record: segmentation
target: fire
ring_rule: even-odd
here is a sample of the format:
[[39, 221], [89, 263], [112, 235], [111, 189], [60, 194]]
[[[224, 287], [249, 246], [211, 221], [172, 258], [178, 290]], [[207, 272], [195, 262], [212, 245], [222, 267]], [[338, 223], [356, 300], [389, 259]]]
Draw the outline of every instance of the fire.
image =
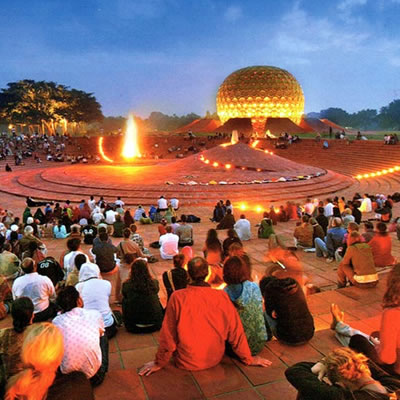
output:
[[138, 144], [138, 134], [137, 127], [132, 114], [130, 114], [128, 118], [127, 124], [127, 128], [125, 134], [125, 138], [122, 153], [122, 157], [128, 160], [137, 157], [141, 157]]
[[101, 156], [104, 160], [108, 162], [113, 163], [113, 160], [106, 156], [103, 149], [103, 137], [100, 137], [98, 143], [98, 149]]

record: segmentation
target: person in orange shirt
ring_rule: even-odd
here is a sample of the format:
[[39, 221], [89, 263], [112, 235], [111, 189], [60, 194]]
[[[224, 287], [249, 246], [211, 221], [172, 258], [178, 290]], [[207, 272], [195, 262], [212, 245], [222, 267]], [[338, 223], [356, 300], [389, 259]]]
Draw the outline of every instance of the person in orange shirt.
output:
[[226, 341], [230, 344], [231, 348], [242, 362], [247, 365], [257, 365], [265, 367], [272, 365], [270, 361], [258, 356], [252, 356], [248, 344], [240, 318], [228, 295], [223, 291], [213, 289], [204, 281], [208, 273], [208, 264], [206, 260], [200, 257], [195, 257], [188, 263], [188, 272], [192, 281], [187, 288], [176, 291], [170, 296], [160, 334], [159, 347], [154, 361], [148, 362], [139, 370], [139, 374], [147, 376], [163, 368], [169, 361], [173, 354], [177, 368], [189, 370], [202, 370], [216, 366], [222, 359], [225, 353]]
[[391, 266], [395, 264], [396, 260], [391, 253], [392, 245], [391, 237], [387, 231], [387, 227], [385, 223], [379, 221], [376, 226], [376, 232], [373, 238], [368, 243], [371, 248], [376, 268], [381, 268], [387, 266]]

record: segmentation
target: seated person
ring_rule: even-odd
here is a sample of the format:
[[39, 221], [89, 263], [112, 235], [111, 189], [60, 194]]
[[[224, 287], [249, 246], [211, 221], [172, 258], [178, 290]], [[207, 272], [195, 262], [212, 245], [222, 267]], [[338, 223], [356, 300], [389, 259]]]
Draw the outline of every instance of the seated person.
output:
[[[72, 238], [67, 241], [67, 244], [68, 252], [64, 255], [63, 260], [63, 267], [65, 274], [66, 279], [73, 270], [75, 265], [74, 261], [76, 256], [79, 254], [84, 254], [80, 247], [81, 245], [81, 240], [78, 238]], [[87, 256], [86, 256], [88, 261], [89, 261]]]
[[166, 229], [166, 233], [159, 238], [160, 252], [160, 254], [162, 259], [172, 259], [174, 255], [178, 254], [178, 245], [179, 239], [178, 235], [173, 234], [171, 226], [167, 226]]
[[309, 221], [313, 228], [313, 245], [315, 242], [315, 240], [317, 237], [323, 240], [324, 240], [325, 234], [323, 229], [316, 219], [317, 218], [310, 218], [310, 220]]
[[60, 265], [53, 256], [48, 256], [37, 263], [37, 270], [38, 274], [49, 277], [55, 287], [58, 283], [64, 279], [64, 273]]
[[335, 252], [342, 244], [343, 240], [346, 230], [341, 226], [342, 222], [340, 218], [332, 218], [332, 228], [328, 229], [327, 234], [324, 241], [319, 238], [315, 238], [316, 257], [326, 257], [328, 262], [334, 261]]
[[181, 224], [177, 227], [176, 232], [175, 234], [178, 235], [179, 239], [178, 246], [180, 247], [189, 246], [193, 246], [194, 242], [193, 241], [193, 230], [192, 225], [188, 224], [187, 223], [187, 219], [186, 215], [183, 214], [181, 217]]
[[398, 289], [400, 286], [400, 264], [397, 264], [389, 274], [387, 282], [387, 288], [383, 298], [383, 309], [382, 313], [380, 331], [372, 335], [368, 335], [358, 330], [354, 329], [344, 322], [344, 312], [335, 304], [331, 304], [332, 322], [331, 327], [335, 332], [335, 336], [342, 345], [347, 346], [358, 352], [361, 352], [388, 373], [396, 377], [400, 377], [400, 340], [400, 299], [398, 295]]
[[242, 243], [234, 229], [228, 229], [227, 233], [227, 237], [228, 238], [224, 239], [222, 246], [223, 250], [223, 254], [224, 258], [228, 257], [229, 253], [229, 249], [232, 243], [238, 243], [242, 244]]
[[0, 355], [2, 368], [0, 370], [0, 395], [4, 394], [5, 385], [8, 379], [13, 375], [17, 374], [23, 370], [23, 363], [20, 356], [24, 336], [25, 328], [32, 324], [34, 307], [32, 301], [26, 297], [21, 297], [13, 302], [11, 310], [11, 314], [13, 322], [13, 327], [5, 328], [0, 330]]
[[117, 331], [117, 325], [110, 307], [109, 302], [111, 294], [111, 284], [109, 281], [101, 279], [99, 267], [95, 264], [91, 263], [86, 263], [81, 266], [79, 274], [79, 282], [76, 287], [83, 301], [84, 308], [90, 310], [96, 310], [100, 312], [103, 318], [106, 336], [110, 339], [116, 335]]
[[117, 238], [123, 237], [123, 230], [125, 229], [125, 225], [123, 221], [122, 220], [121, 215], [117, 214], [115, 218], [116, 219], [114, 223], [113, 224], [113, 232], [112, 236], [115, 237], [119, 237]]
[[382, 222], [378, 222], [376, 226], [376, 231], [374, 236], [368, 243], [372, 250], [375, 266], [378, 268], [382, 268], [386, 266], [390, 266], [395, 264], [396, 260], [393, 256], [391, 252], [392, 248], [392, 241], [390, 236], [387, 230], [386, 224]]
[[21, 262], [17, 256], [12, 252], [12, 247], [10, 243], [4, 243], [3, 250], [0, 254], [0, 275], [3, 276], [12, 286], [13, 280], [23, 273], [20, 266]]
[[184, 254], [179, 253], [173, 257], [173, 269], [166, 271], [162, 274], [163, 283], [167, 292], [168, 300], [174, 291], [181, 289], [186, 288], [189, 281], [189, 277], [186, 270], [184, 268], [185, 262], [185, 258]]
[[140, 204], [136, 210], [135, 209], [134, 215], [133, 217], [134, 221], [140, 221], [142, 217], [143, 218], [146, 218], [146, 214], [144, 209], [143, 209], [141, 205]]
[[261, 278], [260, 285], [261, 292], [264, 298], [265, 306], [265, 313], [266, 321], [273, 335], [279, 340], [290, 345], [296, 345], [308, 342], [314, 336], [314, 323], [313, 318], [308, 308], [307, 302], [302, 288], [296, 280], [292, 278], [279, 279], [274, 276]]
[[92, 252], [94, 256], [95, 254], [96, 260], [96, 264], [99, 266], [101, 273], [107, 273], [113, 271], [116, 266], [115, 254], [119, 251], [116, 246], [109, 242], [109, 238], [107, 233], [100, 233], [99, 235], [100, 243], [94, 247], [93, 246]]
[[83, 234], [84, 238], [84, 243], [92, 245], [93, 244], [93, 240], [96, 238], [97, 234], [97, 229], [93, 222], [94, 221], [90, 218], [89, 217], [87, 225], [83, 226], [81, 229], [81, 233]]
[[37, 272], [37, 266], [34, 260], [30, 258], [25, 258], [22, 263], [21, 267], [25, 275], [18, 277], [14, 282], [12, 288], [12, 295], [14, 300], [15, 300], [21, 297], [27, 297], [31, 299], [34, 305], [34, 317], [33, 322], [42, 322], [54, 317], [56, 314], [56, 305], [50, 301], [55, 299], [55, 289], [51, 280], [46, 276], [39, 275]]
[[288, 368], [285, 372], [287, 380], [299, 391], [297, 399], [306, 400], [314, 399], [323, 400], [343, 399], [344, 400], [371, 400], [375, 399], [388, 400], [397, 398], [393, 391], [396, 391], [400, 386], [400, 382], [388, 375], [383, 373], [374, 374], [374, 380], [371, 371], [375, 366], [368, 363], [368, 358], [364, 355], [347, 348], [337, 348], [331, 352], [320, 361], [316, 363], [302, 362], [296, 364]]
[[[147, 363], [140, 369], [139, 374], [147, 376], [161, 369], [168, 364], [169, 360], [173, 356], [177, 367], [188, 370], [201, 370], [210, 368], [220, 363], [225, 353], [226, 340], [231, 345], [232, 349], [243, 363], [247, 365], [258, 365], [266, 367], [272, 363], [258, 356], [252, 356], [244, 332], [239, 316], [229, 297], [222, 291], [212, 289], [204, 280], [208, 274], [208, 264], [202, 257], [195, 257], [188, 263], [188, 271], [192, 282], [187, 288], [176, 291], [171, 297], [168, 303], [164, 321], [160, 334], [159, 347], [154, 361]], [[199, 336], [192, 333], [198, 332], [202, 338], [199, 343]]]
[[58, 327], [62, 334], [64, 341], [64, 353], [61, 364], [60, 370], [64, 375], [74, 371], [82, 371], [94, 386], [99, 384], [103, 381], [108, 368], [108, 346], [107, 339], [104, 335], [104, 324], [103, 319], [99, 311], [92, 309], [83, 308], [83, 301], [78, 291], [72, 286], [68, 286], [59, 292], [57, 299], [57, 304], [61, 310], [61, 314], [53, 319], [53, 324]]
[[216, 228], [217, 230], [228, 229], [233, 229], [233, 228], [235, 224], [235, 219], [230, 208], [229, 207], [226, 211], [226, 213], [222, 220], [220, 221]]
[[132, 264], [130, 277], [127, 281], [123, 283], [122, 290], [123, 299], [122, 302], [122, 311], [125, 328], [130, 332], [137, 333], [148, 333], [158, 331], [161, 327], [164, 315], [164, 312], [158, 296], [159, 288], [159, 284], [157, 279], [152, 278], [149, 272], [146, 261], [142, 259], [137, 259]]
[[250, 271], [248, 267], [241, 258], [237, 256], [233, 256], [226, 259], [224, 263], [223, 272], [223, 278], [227, 286], [223, 289], [228, 295], [238, 311], [247, 339], [248, 344], [252, 355], [256, 355], [262, 350], [267, 339], [267, 334], [263, 314], [262, 296], [258, 285], [251, 281]]
[[303, 215], [301, 220], [301, 224], [296, 227], [293, 234], [295, 243], [295, 247], [309, 248], [313, 247], [313, 238], [314, 230], [313, 226], [309, 222], [309, 216]]
[[75, 286], [79, 281], [79, 274], [81, 267], [84, 263], [88, 262], [87, 256], [84, 254], [77, 254], [74, 260], [74, 269], [69, 273], [67, 278], [65, 282], [65, 286]]
[[371, 222], [368, 221], [364, 223], [364, 232], [362, 233], [362, 237], [363, 237], [365, 242], [368, 243], [369, 243], [374, 236], [375, 234], [374, 227], [372, 222]]
[[66, 226], [63, 224], [61, 219], [60, 218], [57, 222], [57, 225], [54, 225], [53, 230], [53, 237], [57, 239], [64, 239], [70, 235], [67, 232]]
[[260, 225], [258, 231], [258, 238], [268, 239], [272, 234], [275, 234], [273, 227], [273, 222], [269, 217], [269, 213], [265, 212], [264, 211], [263, 218], [260, 223]]
[[251, 228], [250, 221], [246, 219], [245, 215], [241, 214], [239, 220], [235, 223], [234, 228], [239, 237], [241, 241], [246, 241], [251, 239]]
[[378, 283], [378, 276], [376, 272], [372, 251], [370, 246], [366, 243], [362, 243], [362, 238], [358, 231], [352, 231], [348, 238], [348, 246], [344, 256], [337, 270], [338, 278], [338, 287], [341, 288], [346, 286], [348, 281], [355, 286], [364, 288], [373, 287]]

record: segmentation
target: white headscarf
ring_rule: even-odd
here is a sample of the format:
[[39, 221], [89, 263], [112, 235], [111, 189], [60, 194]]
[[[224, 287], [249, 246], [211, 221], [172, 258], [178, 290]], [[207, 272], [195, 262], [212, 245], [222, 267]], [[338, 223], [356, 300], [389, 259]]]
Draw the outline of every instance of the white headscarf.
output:
[[82, 264], [79, 274], [79, 282], [83, 282], [91, 278], [94, 278], [101, 279], [100, 270], [97, 264], [91, 263], [92, 262], [89, 262]]

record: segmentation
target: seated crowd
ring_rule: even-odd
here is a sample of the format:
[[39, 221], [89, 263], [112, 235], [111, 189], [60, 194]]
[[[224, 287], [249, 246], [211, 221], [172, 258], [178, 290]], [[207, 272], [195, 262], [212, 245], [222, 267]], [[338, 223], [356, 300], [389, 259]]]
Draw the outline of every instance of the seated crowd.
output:
[[[27, 398], [28, 390], [34, 391], [39, 399], [70, 398], [93, 399], [92, 387], [102, 383], [108, 371], [108, 340], [117, 335], [120, 325], [133, 334], [160, 331], [159, 347], [154, 359], [138, 370], [140, 375], [146, 376], [161, 369], [173, 358], [177, 367], [189, 370], [200, 370], [216, 366], [226, 353], [247, 365], [267, 367], [272, 363], [259, 355], [266, 342], [274, 338], [289, 346], [307, 343], [314, 335], [314, 321], [307, 304], [307, 287], [301, 263], [295, 252], [301, 249], [338, 263], [337, 273], [339, 289], [348, 284], [365, 288], [374, 287], [378, 281], [378, 270], [397, 263], [391, 252], [391, 238], [388, 232], [400, 232], [397, 222], [388, 226], [392, 218], [393, 198], [382, 196], [357, 195], [350, 201], [337, 198], [323, 202], [307, 200], [304, 205], [289, 202], [280, 208], [270, 207], [257, 226], [259, 239], [268, 239], [268, 266], [263, 277], [257, 277], [243, 243], [252, 238], [250, 221], [242, 213], [236, 221], [231, 201], [217, 202], [211, 220], [218, 225], [208, 231], [203, 248], [203, 257], [196, 256], [192, 247], [195, 241], [192, 223], [200, 220], [194, 215], [181, 214], [178, 221], [179, 202], [175, 197], [168, 202], [162, 195], [148, 212], [140, 205], [132, 215], [120, 196], [112, 203], [92, 198], [75, 206], [68, 200], [62, 206], [27, 199], [27, 206], [21, 218], [6, 210], [0, 210], [0, 319], [11, 313], [13, 327], [0, 330], [0, 389], [7, 399]], [[398, 358], [400, 335], [396, 318], [400, 300], [400, 266], [396, 265], [391, 271], [385, 296], [380, 340], [371, 338], [344, 323], [343, 313], [336, 305], [332, 305], [333, 327], [341, 344], [352, 349], [337, 349], [316, 364], [300, 363], [286, 370], [287, 380], [297, 388], [302, 399], [311, 399], [313, 391], [320, 393], [319, 398], [349, 398], [347, 394], [360, 391], [378, 393], [389, 399], [392, 391], [400, 388]], [[148, 263], [159, 261], [146, 246], [136, 223], [147, 224], [156, 223], [158, 238], [148, 246], [158, 250], [162, 260], [172, 260], [173, 268], [164, 272], [160, 283], [151, 273]], [[282, 235], [276, 233], [276, 224], [295, 219], [297, 224], [293, 233], [294, 247], [285, 247]], [[45, 243], [48, 238], [65, 239], [66, 249], [58, 260], [49, 253]], [[163, 306], [159, 296], [161, 281], [167, 294], [167, 306]], [[375, 225], [369, 220], [362, 222], [363, 213], [377, 220]], [[221, 241], [218, 236], [218, 230], [226, 230], [226, 237]], [[327, 377], [333, 386], [325, 384], [321, 377]], [[122, 304], [122, 313], [115, 309], [117, 304]], [[350, 363], [357, 371], [346, 369]], [[385, 370], [381, 378], [377, 371]], [[33, 216], [31, 209], [38, 206]]]

